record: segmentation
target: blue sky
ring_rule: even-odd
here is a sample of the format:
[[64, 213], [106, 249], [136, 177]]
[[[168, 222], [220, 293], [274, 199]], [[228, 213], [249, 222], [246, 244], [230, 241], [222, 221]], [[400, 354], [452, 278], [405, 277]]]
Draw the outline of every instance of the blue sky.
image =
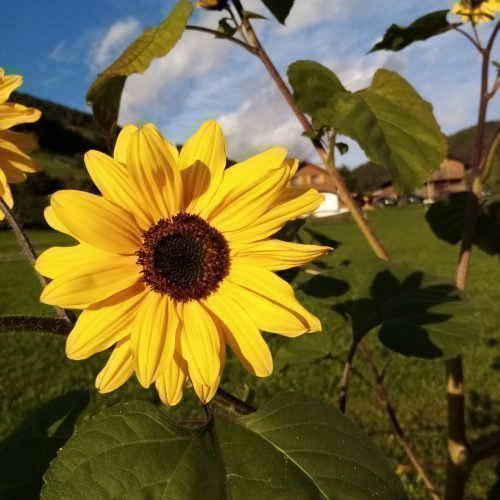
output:
[[[426, 43], [417, 43], [402, 52], [366, 53], [391, 23], [408, 24], [425, 13], [451, 7], [450, 0], [407, 0], [400, 2], [385, 0], [297, 0], [285, 27], [271, 21], [254, 21], [255, 26], [265, 47], [281, 72], [285, 74], [288, 64], [298, 59], [313, 59], [334, 70], [349, 89], [356, 90], [367, 86], [375, 70], [382, 67], [399, 71], [434, 106], [435, 114], [446, 134], [474, 124], [478, 90], [479, 59], [472, 46], [456, 33], [449, 33]], [[235, 45], [199, 33], [187, 32], [168, 58], [155, 61], [146, 73], [129, 78], [125, 89], [120, 116], [120, 124], [154, 122], [172, 141], [183, 142], [206, 118], [217, 118], [225, 131], [228, 154], [239, 160], [276, 144], [287, 147], [292, 155], [315, 161], [315, 156], [306, 139], [300, 137], [300, 128], [258, 60]], [[161, 21], [176, 2], [166, 0], [20, 0], [3, 5], [0, 35], [2, 54], [0, 64], [9, 73], [24, 74], [25, 82], [22, 91], [86, 111], [85, 93], [98, 71], [104, 69], [123, 48], [146, 28]], [[220, 13], [197, 10], [191, 23], [216, 27]], [[338, 161], [354, 166], [364, 161], [364, 154], [353, 146], [349, 153]], [[246, 9], [269, 15], [260, 0], [245, 0]], [[498, 99], [490, 108], [489, 119], [500, 118]], [[481, 26], [480, 35], [485, 39], [491, 27]], [[498, 51], [493, 58], [500, 59]]]

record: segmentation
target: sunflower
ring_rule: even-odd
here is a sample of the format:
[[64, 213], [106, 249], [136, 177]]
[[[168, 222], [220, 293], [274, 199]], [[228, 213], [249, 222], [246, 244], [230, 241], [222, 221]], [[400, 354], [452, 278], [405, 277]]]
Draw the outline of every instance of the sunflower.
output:
[[[37, 121], [42, 114], [36, 108], [29, 108], [18, 104], [6, 102], [9, 98], [11, 93], [22, 84], [22, 77], [17, 75], [5, 76], [4, 70], [0, 67], [0, 196], [11, 209], [14, 205], [9, 183], [20, 183], [26, 181], [26, 174], [39, 170], [28, 155], [37, 147], [36, 141], [29, 135], [8, 130], [9, 128], [22, 123], [29, 123]], [[0, 211], [0, 221], [5, 217]]]
[[459, 15], [462, 19], [463, 22], [471, 22], [475, 24], [487, 22], [493, 20], [495, 16], [495, 12], [500, 11], [500, 0], [461, 0], [453, 6], [450, 12]]
[[85, 155], [86, 168], [103, 196], [68, 190], [55, 192], [44, 216], [54, 229], [72, 236], [80, 242], [77, 246], [49, 249], [39, 257], [35, 268], [53, 281], [42, 291], [41, 302], [83, 310], [66, 342], [66, 355], [77, 361], [114, 346], [107, 363], [95, 381], [100, 393], [110, 392], [125, 383], [134, 372], [141, 385], [147, 388], [154, 382], [163, 403], [174, 406], [181, 399], [183, 385], [189, 378], [199, 398], [206, 403], [213, 397], [220, 381], [228, 345], [248, 371], [259, 377], [270, 376], [273, 366], [272, 355], [260, 331], [292, 337], [322, 329], [320, 322], [296, 300], [292, 287], [273, 272], [306, 263], [326, 253], [328, 247], [291, 243], [269, 238], [288, 220], [314, 210], [323, 199], [316, 190], [287, 186], [297, 167], [297, 161], [285, 160], [286, 150], [274, 148], [227, 169], [223, 136], [217, 123], [209, 120], [190, 138], [180, 152], [150, 123], [139, 128], [129, 125], [122, 130], [117, 141], [113, 158], [94, 150]]

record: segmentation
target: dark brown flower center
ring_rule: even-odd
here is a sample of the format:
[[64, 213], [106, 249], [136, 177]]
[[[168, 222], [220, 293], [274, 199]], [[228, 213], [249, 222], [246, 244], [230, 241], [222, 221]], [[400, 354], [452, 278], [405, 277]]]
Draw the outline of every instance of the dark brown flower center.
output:
[[181, 213], [171, 218], [160, 220], [143, 235], [143, 244], [138, 253], [138, 264], [142, 266], [142, 271], [145, 281], [152, 290], [163, 295], [169, 295], [172, 299], [182, 302], [206, 298], [217, 289], [220, 283], [228, 274], [230, 265], [230, 256], [229, 247], [223, 235], [201, 218], [195, 215]]

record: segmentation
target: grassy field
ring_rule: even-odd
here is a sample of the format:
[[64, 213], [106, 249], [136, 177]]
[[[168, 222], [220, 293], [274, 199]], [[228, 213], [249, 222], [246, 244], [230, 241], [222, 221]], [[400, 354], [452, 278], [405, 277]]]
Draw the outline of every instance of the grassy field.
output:
[[[93, 389], [93, 380], [103, 363], [104, 356], [96, 356], [84, 362], [74, 362], [64, 359], [63, 338], [30, 333], [3, 335], [0, 340], [0, 433], [6, 441], [29, 414], [42, 404], [73, 389], [90, 390], [90, 402], [80, 419], [85, 420], [101, 408], [131, 398], [158, 402], [154, 392], [141, 389], [135, 381], [130, 381], [121, 389], [107, 396], [99, 396]], [[417, 360], [389, 354], [373, 337], [366, 341], [374, 351], [379, 365], [386, 368], [386, 384], [400, 419], [437, 484], [443, 485], [446, 449], [445, 424], [444, 368], [441, 362]], [[471, 268], [469, 295], [481, 308], [478, 329], [478, 341], [470, 347], [465, 357], [467, 388], [467, 414], [471, 439], [500, 426], [500, 286], [500, 268], [498, 260], [474, 249]], [[324, 335], [333, 335], [338, 355], [335, 359], [277, 370], [269, 379], [255, 379], [245, 373], [234, 359], [229, 358], [222, 385], [242, 397], [251, 394], [252, 402], [257, 405], [279, 392], [299, 390], [336, 402], [343, 359], [349, 340], [339, 333], [319, 305], [304, 297], [305, 305], [324, 318]], [[436, 275], [452, 278], [458, 249], [436, 240], [423, 220], [423, 207], [406, 207], [369, 212], [368, 218], [386, 246], [392, 259]], [[355, 367], [361, 376], [353, 375], [348, 412], [384, 450], [392, 464], [397, 468], [411, 498], [429, 498], [425, 490], [411, 469], [395, 438], [391, 434], [387, 418], [373, 396], [372, 389], [360, 376], [371, 378], [360, 360], [355, 360]], [[0, 236], [0, 314], [52, 314], [50, 309], [38, 303], [39, 285], [28, 266], [23, 262], [12, 234], [3, 231]], [[357, 228], [347, 216], [325, 220], [310, 220], [306, 226], [341, 243], [337, 250], [325, 258], [325, 262], [335, 266], [344, 261], [351, 261], [351, 265], [361, 264], [371, 256]], [[492, 462], [485, 466], [477, 467], [470, 480], [467, 499], [500, 498], [500, 466]], [[69, 241], [47, 231], [31, 231], [31, 236], [36, 247], [41, 250], [55, 244], [65, 244]], [[268, 336], [273, 352], [286, 341], [275, 336]], [[196, 404], [189, 396], [188, 402], [175, 412], [182, 412]]]

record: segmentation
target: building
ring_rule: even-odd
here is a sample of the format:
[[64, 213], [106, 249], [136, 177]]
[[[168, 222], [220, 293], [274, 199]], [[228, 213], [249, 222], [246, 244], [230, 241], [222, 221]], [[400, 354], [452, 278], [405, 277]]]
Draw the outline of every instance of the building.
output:
[[337, 214], [346, 211], [341, 206], [335, 183], [331, 175], [322, 168], [316, 165], [304, 162], [299, 165], [299, 169], [291, 181], [291, 185], [308, 188], [313, 188], [324, 194], [324, 202], [314, 211], [313, 215], [317, 217], [327, 216]]
[[[446, 158], [442, 163], [439, 169], [435, 171], [425, 183], [413, 192], [423, 198], [432, 201], [442, 198], [451, 193], [463, 191], [467, 190], [467, 184], [466, 167], [461, 161], [451, 158]], [[386, 197], [397, 199], [398, 195], [390, 179], [382, 183], [374, 190], [370, 193], [373, 198]]]
[[314, 188], [321, 192], [332, 193], [336, 193], [337, 191], [333, 178], [322, 168], [317, 165], [305, 162], [300, 162], [298, 171], [292, 179], [291, 184], [295, 186], [308, 187]]
[[434, 200], [442, 198], [451, 193], [465, 191], [467, 188], [466, 169], [464, 163], [458, 160], [450, 158], [446, 158], [443, 162], [438, 170], [433, 173], [427, 182], [420, 188], [416, 189], [415, 193], [425, 199]]

